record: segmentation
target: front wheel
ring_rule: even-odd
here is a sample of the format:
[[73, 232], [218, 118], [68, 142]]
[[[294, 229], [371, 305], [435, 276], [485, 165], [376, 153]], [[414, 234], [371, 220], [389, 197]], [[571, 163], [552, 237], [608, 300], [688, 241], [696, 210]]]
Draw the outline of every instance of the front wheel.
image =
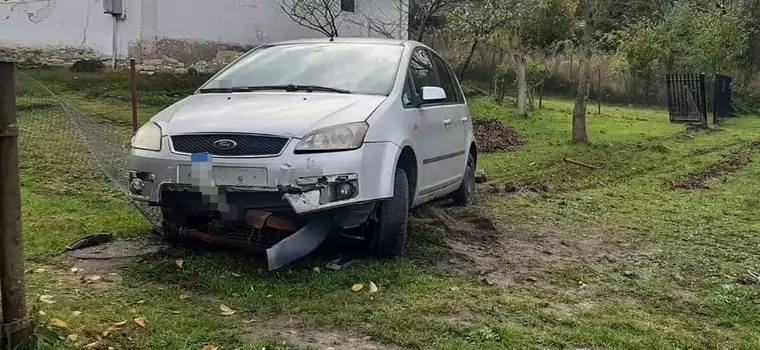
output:
[[394, 196], [390, 199], [380, 204], [377, 213], [377, 218], [370, 241], [370, 253], [376, 257], [385, 258], [393, 258], [403, 255], [407, 234], [407, 220], [409, 204], [409, 185], [407, 175], [403, 169], [398, 168], [395, 172], [394, 187]]
[[469, 154], [463, 180], [459, 188], [455, 192], [450, 195], [455, 205], [464, 206], [470, 205], [472, 203], [475, 193], [475, 161], [471, 153]]

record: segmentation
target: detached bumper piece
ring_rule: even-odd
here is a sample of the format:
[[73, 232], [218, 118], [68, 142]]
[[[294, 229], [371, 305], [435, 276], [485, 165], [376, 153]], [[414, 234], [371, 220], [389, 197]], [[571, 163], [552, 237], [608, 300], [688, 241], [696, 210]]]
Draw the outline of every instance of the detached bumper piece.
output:
[[211, 223], [206, 231], [194, 229], [182, 229], [180, 234], [193, 238], [209, 242], [227, 244], [234, 246], [241, 246], [249, 250], [266, 251], [269, 271], [276, 270], [311, 253], [325, 240], [333, 227], [334, 217], [328, 214], [314, 217], [303, 227], [298, 228], [296, 223], [275, 216], [269, 212], [258, 210], [252, 210], [245, 213], [246, 228], [233, 229], [229, 227], [214, 228]]
[[275, 270], [307, 255], [316, 249], [325, 239], [329, 233], [332, 226], [332, 219], [328, 216], [321, 216], [312, 220], [304, 227], [267, 250], [268, 266], [270, 271]]

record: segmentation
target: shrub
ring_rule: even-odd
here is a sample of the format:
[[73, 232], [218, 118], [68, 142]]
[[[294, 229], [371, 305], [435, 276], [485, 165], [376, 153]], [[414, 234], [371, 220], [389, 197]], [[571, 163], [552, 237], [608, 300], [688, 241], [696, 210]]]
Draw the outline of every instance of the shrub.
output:
[[94, 59], [85, 59], [76, 61], [69, 69], [72, 72], [85, 72], [89, 73], [100, 72], [106, 68], [102, 61]]

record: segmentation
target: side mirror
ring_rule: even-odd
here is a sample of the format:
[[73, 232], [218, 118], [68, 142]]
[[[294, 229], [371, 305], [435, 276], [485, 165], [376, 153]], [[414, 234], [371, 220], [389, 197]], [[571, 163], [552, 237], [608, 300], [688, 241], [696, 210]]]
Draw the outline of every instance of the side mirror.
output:
[[447, 98], [445, 91], [441, 87], [431, 86], [424, 86], [422, 89], [422, 98], [423, 102], [433, 102], [443, 100]]

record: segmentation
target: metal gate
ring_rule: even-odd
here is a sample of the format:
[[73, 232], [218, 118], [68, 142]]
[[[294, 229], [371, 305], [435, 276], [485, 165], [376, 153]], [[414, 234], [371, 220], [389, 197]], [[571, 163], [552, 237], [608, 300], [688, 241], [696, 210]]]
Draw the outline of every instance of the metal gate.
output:
[[705, 73], [699, 74], [668, 74], [666, 77], [668, 98], [669, 118], [671, 122], [698, 123], [707, 126], [707, 108], [705, 88]]
[[717, 123], [722, 120], [726, 119], [732, 115], [732, 78], [726, 75], [716, 74], [715, 83], [713, 107], [713, 122]]

